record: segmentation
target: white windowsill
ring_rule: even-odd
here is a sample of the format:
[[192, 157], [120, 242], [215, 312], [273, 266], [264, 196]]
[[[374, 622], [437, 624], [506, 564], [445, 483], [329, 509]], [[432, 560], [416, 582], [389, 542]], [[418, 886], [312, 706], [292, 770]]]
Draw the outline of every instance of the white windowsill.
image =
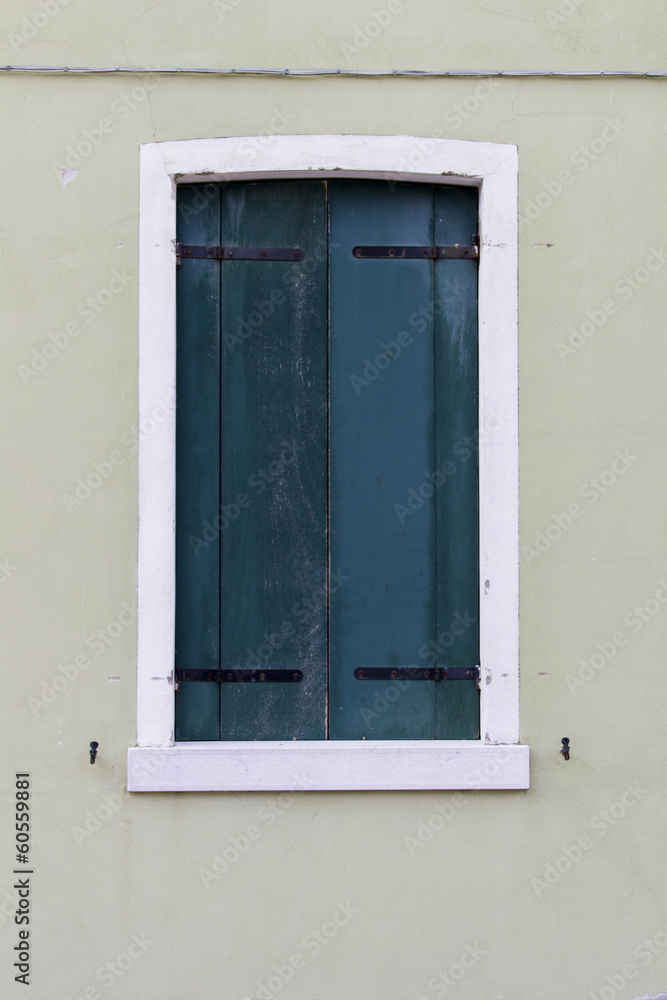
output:
[[529, 749], [521, 745], [484, 745], [473, 741], [304, 741], [300, 742], [203, 742], [181, 743], [169, 748], [130, 748], [128, 755], [128, 790], [132, 792], [188, 791], [389, 790], [446, 789], [525, 789], [529, 787]]

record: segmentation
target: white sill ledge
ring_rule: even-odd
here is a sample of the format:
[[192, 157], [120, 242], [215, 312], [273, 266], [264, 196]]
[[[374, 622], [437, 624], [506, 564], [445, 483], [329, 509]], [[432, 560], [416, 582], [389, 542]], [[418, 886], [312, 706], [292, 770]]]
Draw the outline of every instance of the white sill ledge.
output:
[[522, 744], [486, 745], [476, 741], [305, 741], [301, 742], [186, 742], [167, 747], [133, 747], [128, 750], [128, 792], [340, 790], [462, 790], [471, 789], [508, 790], [529, 788], [529, 747]]

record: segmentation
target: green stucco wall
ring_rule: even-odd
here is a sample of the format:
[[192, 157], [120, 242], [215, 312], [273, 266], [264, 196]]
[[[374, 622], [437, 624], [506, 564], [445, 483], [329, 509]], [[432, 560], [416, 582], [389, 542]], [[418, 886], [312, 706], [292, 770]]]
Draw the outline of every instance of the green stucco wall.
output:
[[[444, 996], [472, 1000], [614, 1000], [667, 987], [665, 675], [661, 643], [667, 635], [665, 313], [667, 214], [663, 165], [667, 146], [666, 80], [460, 80], [25, 76], [0, 74], [3, 182], [0, 197], [2, 476], [3, 529], [0, 556], [3, 670], [0, 994], [5, 997], [153, 1000], [414, 1000]], [[454, 793], [126, 794], [126, 750], [136, 740], [137, 312], [138, 150], [142, 142], [210, 136], [256, 135], [263, 132], [411, 134], [518, 144], [520, 161], [521, 739], [531, 747], [531, 791]], [[632, 7], [621, 0], [421, 2], [383, 3], [247, 0], [89, 3], [10, 0], [0, 12], [0, 65], [331, 67], [374, 69], [664, 69], [664, 11], [656, 0]], [[31, 984], [14, 984], [14, 772], [32, 774]], [[64, 187], [60, 168], [88, 131], [96, 137]], [[108, 475], [80, 504], [66, 499], [98, 464]], [[572, 739], [569, 763], [558, 754], [563, 735]], [[101, 743], [96, 765], [88, 765], [89, 741]]]

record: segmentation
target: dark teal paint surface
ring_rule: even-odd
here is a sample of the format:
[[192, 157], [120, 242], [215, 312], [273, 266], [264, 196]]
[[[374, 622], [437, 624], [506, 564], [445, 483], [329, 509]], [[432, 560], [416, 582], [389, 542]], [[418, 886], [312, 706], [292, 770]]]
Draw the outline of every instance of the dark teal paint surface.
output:
[[[297, 246], [305, 251], [302, 262], [185, 261], [179, 275], [179, 491], [177, 503], [178, 602], [177, 637], [179, 665], [303, 669], [301, 684], [182, 684], [177, 700], [177, 739], [324, 739], [331, 739], [476, 738], [479, 726], [478, 696], [473, 682], [359, 682], [352, 673], [357, 666], [474, 665], [478, 663], [477, 360], [477, 265], [468, 260], [355, 260], [350, 251], [355, 244], [468, 243], [477, 226], [477, 191], [367, 182], [294, 182], [232, 184], [222, 187], [221, 198], [179, 229], [180, 242], [254, 246]], [[208, 519], [216, 540], [191, 558], [183, 534]], [[179, 188], [179, 206], [196, 197], [195, 185]], [[200, 353], [219, 338], [221, 357]], [[327, 616], [326, 568], [332, 577]], [[327, 260], [327, 192], [331, 228]], [[200, 486], [188, 498], [187, 478]], [[330, 284], [330, 319], [327, 323], [327, 276]], [[327, 442], [330, 448], [327, 497]]]
[[221, 237], [223, 245], [294, 247], [304, 250], [303, 261], [225, 261], [222, 265], [221, 468], [223, 527], [221, 534], [221, 661], [224, 668], [300, 669], [304, 674], [301, 683], [221, 684], [221, 738], [238, 740], [326, 738], [326, 652], [327, 340], [326, 183], [294, 182], [233, 184], [223, 197]]
[[351, 254], [354, 245], [431, 244], [433, 240], [433, 189], [373, 182], [331, 182], [330, 318], [331, 412], [331, 562], [350, 578], [331, 599], [330, 730], [331, 739], [433, 738], [435, 727], [435, 699], [433, 683], [358, 681], [352, 671], [363, 666], [407, 666], [416, 663], [419, 648], [434, 631], [434, 521], [432, 505], [425, 503], [401, 522], [394, 506], [407, 504], [410, 489], [418, 488], [434, 461], [432, 262], [427, 260], [358, 260]]
[[[474, 666], [480, 664], [479, 647], [478, 450], [478, 348], [477, 263], [471, 259], [439, 260], [435, 266], [436, 315], [435, 322], [436, 363], [436, 468], [452, 471], [435, 493], [437, 600], [435, 647], [428, 654], [437, 656], [437, 666]], [[474, 739], [479, 737], [479, 697], [474, 680], [436, 683], [438, 739]], [[435, 238], [437, 245], [468, 244], [477, 227], [477, 190], [469, 188], [435, 188]]]
[[[219, 505], [220, 270], [217, 261], [184, 260], [177, 272], [177, 366], [176, 389], [177, 411], [176, 462], [176, 666], [185, 669], [217, 669], [219, 661], [220, 583], [219, 541], [214, 526]], [[177, 219], [177, 241], [195, 244], [218, 244], [220, 233], [220, 188], [207, 184], [205, 197], [197, 184], [179, 188]], [[176, 740], [219, 740], [218, 685], [182, 682], [176, 701]]]

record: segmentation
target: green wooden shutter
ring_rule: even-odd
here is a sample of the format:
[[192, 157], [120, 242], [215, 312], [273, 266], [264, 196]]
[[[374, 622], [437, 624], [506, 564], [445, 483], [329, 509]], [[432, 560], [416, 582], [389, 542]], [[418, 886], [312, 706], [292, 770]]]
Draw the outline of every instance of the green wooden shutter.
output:
[[[326, 734], [327, 321], [326, 184], [278, 182], [226, 186], [215, 205], [193, 216], [180, 208], [197, 203], [197, 186], [179, 188], [179, 242], [234, 247], [299, 247], [305, 255], [301, 262], [254, 260], [184, 260], [179, 275], [177, 394], [179, 433], [177, 460], [177, 667], [230, 670], [299, 668], [304, 677], [300, 683], [224, 683], [181, 680], [177, 710], [177, 739], [322, 739]], [[216, 356], [209, 347], [210, 331], [216, 323]]]
[[[176, 667], [184, 669], [217, 669], [219, 664], [220, 580], [219, 546], [214, 525], [220, 507], [220, 418], [220, 264], [215, 260], [184, 260], [177, 272], [177, 404], [176, 441], [176, 618], [175, 623]], [[198, 185], [179, 188], [177, 215], [177, 237], [181, 242], [199, 245], [218, 244], [220, 234], [220, 190], [208, 185], [206, 198]], [[175, 739], [219, 740], [218, 685], [182, 682], [178, 691]]]
[[[303, 182], [233, 184], [223, 200], [221, 241], [224, 246], [297, 247], [304, 251], [303, 261], [225, 261], [222, 265], [222, 297], [221, 491], [223, 515], [235, 503], [241, 510], [221, 536], [221, 660], [223, 667], [286, 669], [297, 667], [304, 673], [302, 682], [221, 684], [221, 738], [239, 740], [265, 739], [324, 739], [326, 734], [327, 414], [327, 345], [326, 184]], [[248, 508], [241, 508], [241, 495], [247, 497]]]
[[[435, 411], [437, 416], [435, 469], [455, 470], [435, 492], [437, 597], [435, 651], [439, 667], [474, 667], [480, 663], [479, 635], [478, 396], [478, 349], [477, 262], [472, 260], [446, 259], [435, 262]], [[437, 739], [476, 739], [479, 735], [479, 696], [473, 679], [436, 683]], [[435, 239], [437, 245], [467, 244], [478, 227], [477, 190], [469, 188], [436, 187], [434, 191]]]
[[[433, 192], [430, 186], [391, 186], [376, 181], [331, 183], [331, 560], [351, 578], [331, 597], [330, 736], [336, 739], [381, 738], [435, 738], [435, 694], [433, 682], [357, 681], [355, 668], [409, 666], [416, 662], [417, 651], [435, 629], [434, 509], [429, 503], [402, 524], [394, 505], [405, 503], [409, 487], [418, 487], [434, 459], [433, 368], [433, 262], [425, 260], [359, 260], [352, 255], [354, 245], [433, 244]], [[399, 338], [406, 331], [411, 342], [401, 348]], [[418, 316], [425, 309], [429, 319]]]
[[[179, 277], [177, 571], [177, 667], [300, 669], [301, 683], [182, 683], [177, 702], [177, 739], [392, 739], [475, 738], [478, 734], [478, 697], [474, 681], [359, 681], [353, 674], [358, 667], [475, 666], [478, 662], [477, 364], [476, 263], [468, 260], [359, 260], [351, 254], [354, 245], [468, 243], [478, 224], [475, 190], [353, 181], [233, 183], [196, 216], [180, 209], [197, 203], [197, 186], [179, 187], [179, 241], [229, 246], [300, 247], [303, 261], [184, 261]], [[203, 538], [205, 529], [213, 540], [194, 552], [192, 536]]]

